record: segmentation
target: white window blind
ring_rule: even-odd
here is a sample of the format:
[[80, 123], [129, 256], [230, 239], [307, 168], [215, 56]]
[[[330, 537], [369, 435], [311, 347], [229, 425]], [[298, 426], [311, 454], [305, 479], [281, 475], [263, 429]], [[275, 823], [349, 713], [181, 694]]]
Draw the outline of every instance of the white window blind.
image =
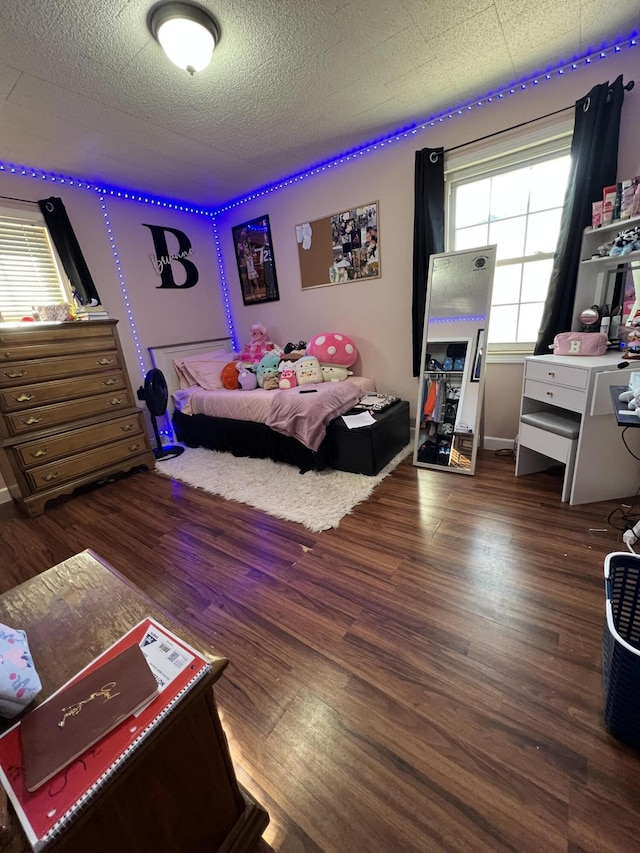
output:
[[5, 321], [17, 321], [26, 316], [32, 316], [35, 306], [67, 302], [69, 298], [62, 280], [47, 230], [43, 222], [25, 215], [8, 216], [0, 215], [0, 311]]

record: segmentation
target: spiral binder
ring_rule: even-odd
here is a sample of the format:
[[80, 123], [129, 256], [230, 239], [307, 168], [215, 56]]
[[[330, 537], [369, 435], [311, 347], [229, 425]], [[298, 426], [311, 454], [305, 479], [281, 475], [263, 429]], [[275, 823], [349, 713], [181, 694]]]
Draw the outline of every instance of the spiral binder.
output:
[[[62, 770], [43, 786], [30, 794], [25, 787], [19, 723], [8, 730], [0, 739], [0, 780], [6, 790], [33, 851], [43, 850], [88, 806], [104, 784], [137, 750], [148, 735], [162, 723], [189, 690], [211, 670], [210, 664], [198, 651], [151, 618], [145, 618], [63, 686], [60, 690], [89, 671], [95, 669], [128, 646], [138, 641], [160, 686], [160, 693], [136, 715], [126, 720], [81, 757], [77, 762]], [[167, 673], [173, 665], [176, 674]]]

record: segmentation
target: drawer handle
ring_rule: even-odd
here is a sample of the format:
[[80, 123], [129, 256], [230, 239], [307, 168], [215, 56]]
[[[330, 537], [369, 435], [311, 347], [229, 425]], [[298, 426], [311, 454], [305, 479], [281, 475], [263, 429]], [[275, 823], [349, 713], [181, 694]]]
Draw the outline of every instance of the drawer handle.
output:
[[102, 381], [102, 384], [106, 386], [117, 384], [118, 380], [117, 378], [110, 378]]
[[21, 419], [21, 422], [26, 425], [32, 425], [37, 423], [41, 421], [43, 417], [30, 416], [29, 418], [25, 419]]
[[127, 432], [133, 430], [135, 425], [131, 423], [127, 423], [129, 424], [121, 425], [121, 427], [120, 427], [122, 431]]
[[555, 372], [553, 371], [548, 371], [548, 376], [553, 377], [551, 378], [555, 377]]
[[33, 400], [35, 395], [23, 393], [13, 399], [17, 402], [23, 402]]
[[553, 397], [553, 392], [551, 391], [547, 391], [546, 394], [547, 396], [552, 397]]
[[112, 399], [108, 401], [108, 404], [113, 406], [117, 405], [121, 405], [123, 401], [123, 398], [112, 398]]
[[45, 456], [48, 452], [48, 448], [44, 448], [46, 449], [40, 449], [36, 451], [30, 453], [30, 455], [34, 458], [39, 458]]
[[98, 360], [97, 359], [97, 364], [98, 364], [102, 366], [113, 364], [114, 360], [113, 358], [107, 358], [105, 357]]
[[140, 448], [141, 444], [139, 442], [135, 444], [129, 446], [129, 450], [132, 452], [137, 450]]
[[8, 360], [11, 356], [11, 353], [6, 351], [3, 353], [3, 357], [7, 358]]
[[5, 371], [4, 376], [11, 379], [16, 378], [20, 378], [26, 375], [28, 371], [25, 370], [21, 371]]
[[49, 482], [56, 479], [60, 476], [59, 472], [51, 472], [51, 473], [44, 475], [43, 478], [44, 481]]

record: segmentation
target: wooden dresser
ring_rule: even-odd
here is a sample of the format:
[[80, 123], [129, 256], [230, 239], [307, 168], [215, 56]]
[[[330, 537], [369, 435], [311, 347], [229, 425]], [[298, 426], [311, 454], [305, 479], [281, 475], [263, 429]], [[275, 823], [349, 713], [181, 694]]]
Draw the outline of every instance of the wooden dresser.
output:
[[52, 324], [26, 324], [18, 328], [0, 328], [0, 470], [11, 495], [29, 516], [42, 514], [46, 500], [71, 492], [77, 487], [138, 466], [154, 467], [155, 461], [146, 430], [142, 410], [136, 407], [136, 398], [129, 380], [114, 320]]

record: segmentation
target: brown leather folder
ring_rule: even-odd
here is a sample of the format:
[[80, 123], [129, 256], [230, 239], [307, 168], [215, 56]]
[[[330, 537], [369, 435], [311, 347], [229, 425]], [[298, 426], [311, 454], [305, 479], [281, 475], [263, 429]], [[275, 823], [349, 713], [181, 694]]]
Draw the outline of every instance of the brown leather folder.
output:
[[91, 670], [75, 683], [65, 688], [25, 716], [20, 724], [24, 763], [26, 789], [32, 791], [46, 782], [148, 702], [157, 693], [158, 685], [139, 646], [134, 644], [110, 660]]

